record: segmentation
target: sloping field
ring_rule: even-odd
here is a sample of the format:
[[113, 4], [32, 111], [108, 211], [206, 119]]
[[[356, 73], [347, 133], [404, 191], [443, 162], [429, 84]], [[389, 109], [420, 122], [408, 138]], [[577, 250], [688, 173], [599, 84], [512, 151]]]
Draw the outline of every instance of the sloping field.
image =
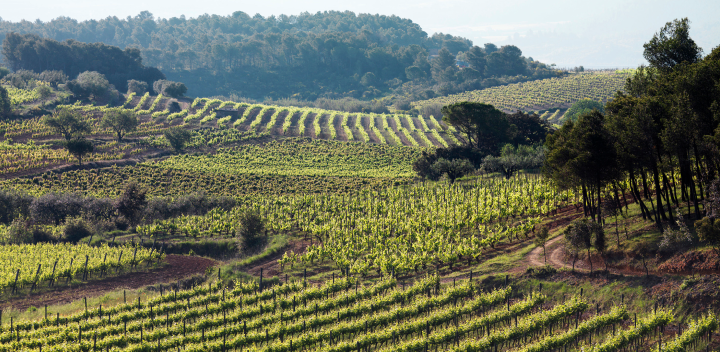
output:
[[622, 91], [627, 78], [632, 74], [628, 71], [616, 72], [574, 73], [565, 77], [547, 79], [501, 86], [480, 90], [465, 92], [453, 95], [415, 102], [413, 106], [418, 107], [433, 104], [439, 104], [446, 105], [458, 102], [467, 101], [480, 102], [490, 104], [501, 110], [510, 113], [520, 110], [524, 112], [566, 109], [578, 100], [587, 99], [604, 102], [611, 98], [618, 91]]

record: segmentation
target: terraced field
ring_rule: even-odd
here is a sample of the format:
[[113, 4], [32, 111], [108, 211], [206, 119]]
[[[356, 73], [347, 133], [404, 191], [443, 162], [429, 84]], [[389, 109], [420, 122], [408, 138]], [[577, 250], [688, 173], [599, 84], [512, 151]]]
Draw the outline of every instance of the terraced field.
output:
[[[434, 117], [414, 117], [406, 115], [351, 113], [310, 108], [300, 108], [238, 103], [200, 98], [193, 101], [181, 101], [180, 105], [184, 108], [179, 112], [171, 113], [167, 108], [172, 100], [162, 96], [152, 97], [148, 95], [141, 97], [130, 96], [122, 109], [131, 109], [142, 117], [143, 125], [129, 136], [146, 136], [156, 134], [169, 125], [183, 125], [191, 128], [234, 129], [243, 132], [284, 136], [302, 136], [320, 139], [343, 141], [357, 141], [383, 144], [428, 147], [437, 147], [459, 143], [459, 136], [453, 127], [444, 124]], [[103, 112], [119, 108], [74, 105], [65, 107], [81, 111], [90, 116], [100, 116]], [[37, 135], [47, 131], [41, 126], [34, 126], [31, 133]], [[6, 136], [17, 134], [16, 129], [6, 127]], [[98, 132], [110, 132], [104, 130]]]

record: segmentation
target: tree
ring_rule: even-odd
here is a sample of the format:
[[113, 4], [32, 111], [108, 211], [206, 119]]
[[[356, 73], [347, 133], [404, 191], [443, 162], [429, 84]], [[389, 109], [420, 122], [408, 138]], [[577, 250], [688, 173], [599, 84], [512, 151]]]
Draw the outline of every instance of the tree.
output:
[[187, 87], [183, 83], [165, 80], [159, 80], [153, 83], [153, 89], [156, 94], [160, 94], [176, 98], [183, 96], [187, 91]]
[[82, 116], [78, 113], [69, 109], [61, 109], [50, 116], [46, 116], [43, 121], [45, 125], [51, 128], [57, 133], [62, 135], [66, 141], [70, 141], [72, 139], [78, 139], [82, 138], [84, 134], [91, 132], [91, 128], [88, 122], [82, 119]]
[[40, 74], [39, 79], [44, 82], [50, 83], [53, 87], [58, 87], [59, 84], [65, 84], [70, 79], [67, 75], [61, 71], [57, 70], [50, 70], [48, 71], [44, 71]]
[[447, 48], [443, 48], [439, 50], [437, 57], [433, 59], [432, 64], [432, 75], [435, 80], [440, 83], [448, 82], [454, 80], [455, 74], [457, 71], [456, 60], [453, 54], [452, 55]]
[[10, 100], [8, 92], [4, 87], [0, 86], [0, 119], [6, 118], [10, 116], [11, 108], [11, 100]]
[[265, 228], [265, 221], [262, 217], [259, 211], [252, 209], [254, 210], [246, 210], [239, 214], [239, 219], [240, 225], [237, 232], [238, 236], [241, 236], [244, 244], [248, 248], [255, 248], [265, 243], [267, 239]]
[[79, 139], [74, 139], [68, 140], [63, 144], [68, 152], [76, 157], [78, 160], [79, 165], [82, 165], [82, 158], [86, 155], [93, 152], [94, 148], [93, 144], [89, 141], [83, 138]]
[[702, 50], [689, 36], [689, 27], [690, 21], [686, 18], [671, 22], [667, 22], [665, 26], [657, 33], [653, 37], [649, 42], [644, 44], [644, 58], [654, 67], [663, 70], [669, 70], [678, 64], [685, 62], [691, 64], [699, 61], [702, 56]]
[[547, 240], [549, 236], [549, 231], [548, 227], [544, 226], [540, 228], [540, 230], [536, 233], [535, 238], [535, 242], [536, 246], [542, 246], [543, 248], [544, 262], [547, 263], [546, 250], [546, 248], [545, 248]]
[[515, 135], [515, 131], [503, 112], [488, 104], [471, 102], [460, 102], [443, 107], [442, 111], [443, 115], [443, 120], [456, 127], [459, 131], [465, 135], [470, 146], [478, 149], [482, 152], [488, 154], [492, 154], [496, 153], [500, 144], [508, 141]]
[[474, 170], [472, 163], [466, 159], [458, 159], [448, 160], [443, 158], [439, 158], [431, 167], [436, 175], [446, 175], [450, 179], [450, 183], [454, 183], [456, 179], [468, 174]]
[[611, 134], [605, 125], [605, 118], [600, 112], [595, 111], [581, 116], [576, 124], [569, 120], [561, 129], [548, 137], [545, 145], [546, 151], [545, 174], [563, 188], [580, 187], [583, 195], [583, 207], [585, 215], [590, 215], [593, 220], [601, 221], [602, 190], [607, 183], [620, 177], [617, 154]]
[[80, 98], [88, 98], [97, 101], [112, 101], [118, 98], [119, 94], [113, 85], [111, 85], [104, 75], [94, 71], [87, 71], [78, 75], [77, 79], [70, 81], [67, 85], [71, 92]]
[[33, 90], [42, 98], [40, 99], [45, 99], [49, 97], [52, 93], [52, 92], [51, 88], [46, 85], [39, 85]]
[[179, 127], [168, 128], [164, 133], [165, 137], [174, 149], [178, 152], [182, 151], [185, 147], [186, 143], [191, 140], [191, 132]]
[[433, 165], [441, 158], [451, 161], [457, 159], [464, 159], [470, 161], [472, 168], [478, 168], [481, 166], [483, 159], [483, 155], [476, 150], [465, 146], [454, 146], [447, 148], [437, 148], [432, 154], [426, 151], [422, 151], [421, 157], [416, 160], [413, 164], [413, 170], [421, 177], [433, 180], [438, 180], [442, 175], [442, 173], [438, 173], [439, 167], [433, 168]]
[[[605, 256], [607, 249], [606, 236], [602, 225], [595, 223], [595, 224], [599, 225], [594, 227], [594, 231], [593, 246], [603, 260], [605, 267], [607, 273], [607, 261]], [[590, 258], [591, 270], [592, 272], [592, 262]]]
[[714, 247], [715, 251], [720, 255], [720, 180], [715, 180], [710, 184], [705, 204], [706, 216], [700, 220], [696, 221], [695, 228], [699, 238]]
[[130, 110], [113, 110], [104, 114], [101, 124], [102, 127], [111, 128], [115, 132], [118, 141], [121, 141], [125, 133], [132, 131], [134, 131], [139, 124], [136, 114]]
[[143, 210], [147, 203], [147, 190], [140, 187], [136, 182], [129, 182], [125, 187], [122, 195], [116, 200], [115, 207], [120, 215], [124, 216], [132, 225], [137, 224], [137, 218], [139, 213]]
[[703, 219], [696, 221], [695, 226], [697, 232], [700, 240], [704, 241], [713, 246], [716, 252], [720, 255], [720, 219], [711, 217], [704, 217]]
[[603, 202], [603, 212], [605, 218], [610, 216], [614, 217], [615, 221], [616, 237], [617, 241], [617, 247], [620, 248], [621, 244], [619, 233], [618, 224], [618, 216], [622, 214], [622, 206], [620, 202], [619, 198], [606, 197], [606, 198]]
[[469, 63], [472, 68], [478, 71], [481, 75], [485, 71], [486, 61], [486, 55], [484, 49], [477, 46], [473, 46], [466, 54], [466, 59]]
[[406, 77], [410, 80], [417, 81], [425, 78], [426, 76], [425, 72], [419, 67], [417, 66], [410, 66], [405, 69], [405, 71]]
[[547, 136], [553, 129], [549, 123], [541, 118], [536, 114], [529, 114], [518, 110], [517, 112], [506, 116], [510, 124], [514, 125], [516, 133], [511, 142], [516, 146], [521, 144], [532, 145], [541, 144], [545, 142]]
[[128, 89], [127, 93], [129, 94], [134, 92], [138, 95], [140, 95], [145, 94], [148, 90], [148, 86], [147, 82], [140, 81], [132, 79], [128, 81]]
[[374, 73], [370, 72], [366, 72], [362, 77], [360, 81], [360, 84], [366, 87], [373, 86], [377, 85], [377, 79]]
[[583, 99], [574, 103], [567, 111], [563, 116], [563, 121], [570, 121], [568, 120], [576, 121], [580, 115], [585, 114], [592, 112], [592, 110], [596, 110], [604, 114], [604, 108], [603, 104], [593, 100], [589, 99]]
[[181, 97], [187, 92], [187, 88], [184, 83], [176, 82], [171, 82], [171, 83], [165, 86], [164, 89], [164, 95], [166, 95], [170, 97], [177, 98]]
[[506, 144], [502, 149], [499, 157], [491, 155], [486, 156], [483, 160], [482, 166], [483, 170], [489, 173], [496, 172], [501, 172], [507, 180], [512, 177], [517, 171], [525, 169], [537, 169], [542, 167], [545, 155], [543, 146], [536, 147], [525, 145], [521, 145], [516, 148], [511, 144]]
[[587, 250], [588, 259], [590, 266], [590, 271], [592, 272], [592, 267], [591, 252], [592, 247], [600, 248], [597, 246], [602, 246], [601, 250], [604, 252], [605, 248], [605, 240], [604, 232], [601, 225], [595, 221], [590, 221], [586, 218], [582, 218], [574, 221], [567, 227], [564, 233], [565, 237], [566, 248], [574, 255], [573, 264], [573, 271], [577, 258], [577, 254], [584, 250]]

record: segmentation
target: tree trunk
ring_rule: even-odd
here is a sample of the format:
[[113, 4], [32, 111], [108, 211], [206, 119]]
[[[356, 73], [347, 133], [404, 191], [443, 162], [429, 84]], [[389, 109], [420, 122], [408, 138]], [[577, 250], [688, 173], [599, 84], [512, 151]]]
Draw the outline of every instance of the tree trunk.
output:
[[597, 181], [597, 193], [598, 191], [597, 198], [597, 211], [598, 223], [602, 224], [602, 213], [601, 208], [602, 202], [601, 193], [602, 195], [601, 188], [601, 183], [599, 179]]
[[[665, 213], [664, 208], [662, 202], [662, 194], [661, 185], [659, 177], [659, 172], [657, 162], [653, 160], [653, 176], [655, 184], [656, 197], [657, 207], [657, 212], [659, 213], [662, 220], [667, 221], [668, 219]], [[661, 227], [660, 219], [656, 219], [659, 227]]]
[[584, 216], [588, 217], [588, 205], [587, 207], [588, 200], [588, 196], [586, 187], [584, 183], [582, 184], [583, 202], [583, 206]]
[[619, 249], [621, 245], [619, 234], [618, 226], [618, 222], [617, 215], [615, 215], [615, 227], [616, 229], [617, 245]]
[[630, 187], [631, 189], [631, 194], [634, 198], [635, 202], [639, 204], [643, 218], [645, 221], [649, 216], [652, 220], [649, 210], [644, 203], [641, 196], [638, 186], [636, 182], [634, 173], [631, 168], [629, 175], [631, 183]]
[[654, 203], [651, 196], [650, 197], [651, 193], [647, 184], [647, 176], [645, 170], [642, 170], [642, 179], [645, 197], [650, 203], [653, 211], [651, 212], [654, 214], [654, 218], [656, 222], [656, 223], [660, 224], [659, 214], [658, 214]]

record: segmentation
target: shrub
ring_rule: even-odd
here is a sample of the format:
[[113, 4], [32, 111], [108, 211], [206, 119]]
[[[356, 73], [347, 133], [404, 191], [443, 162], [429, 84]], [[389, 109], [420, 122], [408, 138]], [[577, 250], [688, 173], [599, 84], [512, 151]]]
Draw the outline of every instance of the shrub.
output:
[[526, 270], [526, 275], [537, 278], [544, 278], [553, 275], [557, 272], [557, 269], [549, 265], [543, 265], [545, 266], [532, 267], [528, 267]]
[[240, 221], [240, 225], [237, 231], [237, 235], [241, 237], [245, 248], [256, 248], [265, 244], [267, 240], [267, 236], [265, 230], [265, 221], [257, 210], [246, 210], [240, 214], [239, 221]]
[[136, 225], [138, 216], [147, 204], [146, 193], [147, 195], [147, 190], [142, 188], [135, 182], [131, 182], [127, 184], [121, 197], [117, 199], [115, 206], [119, 214], [123, 216], [131, 225]]
[[67, 219], [65, 225], [63, 229], [63, 240], [67, 242], [77, 243], [80, 239], [93, 235], [85, 221], [80, 217], [73, 217]]
[[33, 90], [43, 99], [45, 99], [49, 97], [52, 93], [52, 89], [46, 85], [39, 85]]
[[33, 239], [33, 234], [29, 227], [29, 220], [22, 218], [16, 218], [7, 229], [7, 230], [2, 238], [0, 238], [0, 243], [7, 244], [15, 244], [32, 243]]
[[70, 78], [64, 73], [61, 71], [53, 70], [51, 71], [44, 71], [40, 74], [39, 79], [50, 84], [56, 88], [59, 84], [65, 84]]
[[56, 242], [57, 239], [55, 237], [52, 232], [49, 231], [39, 226], [34, 226], [36, 227], [33, 227], [31, 232], [32, 236], [32, 239], [33, 243], [48, 242]]

